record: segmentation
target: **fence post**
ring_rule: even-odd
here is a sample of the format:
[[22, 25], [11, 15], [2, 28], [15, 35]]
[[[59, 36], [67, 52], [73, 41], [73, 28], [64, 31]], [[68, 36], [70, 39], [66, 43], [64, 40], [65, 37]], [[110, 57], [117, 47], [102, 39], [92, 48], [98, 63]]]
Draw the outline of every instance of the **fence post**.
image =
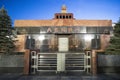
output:
[[85, 64], [86, 68], [86, 72], [89, 73], [91, 73], [91, 50], [86, 50], [85, 53], [85, 57], [86, 55], [85, 60], [86, 66]]
[[30, 70], [31, 68], [30, 73], [35, 74], [36, 72], [36, 70], [38, 66], [37, 67], [38, 59], [37, 61], [38, 57], [37, 52], [33, 50], [30, 52], [31, 57], [30, 68]]

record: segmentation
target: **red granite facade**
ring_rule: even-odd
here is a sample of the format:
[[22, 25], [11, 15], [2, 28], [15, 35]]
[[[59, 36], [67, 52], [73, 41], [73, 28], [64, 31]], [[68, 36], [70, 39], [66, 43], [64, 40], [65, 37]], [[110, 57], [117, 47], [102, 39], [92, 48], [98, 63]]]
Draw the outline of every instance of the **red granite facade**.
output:
[[[62, 7], [62, 11], [61, 11], [62, 13], [56, 13], [53, 19], [50, 19], [50, 20], [15, 20], [14, 24], [15, 28], [18, 28], [19, 29], [19, 28], [32, 28], [32, 27], [35, 27], [35, 28], [45, 28], [46, 29], [47, 28], [46, 32], [48, 35], [49, 33], [55, 33], [55, 34], [58, 34], [57, 32], [58, 32], [58, 30], [62, 30], [63, 31], [63, 33], [61, 32], [59, 33], [60, 34], [64, 35], [64, 36], [67, 34], [67, 37], [69, 38], [70, 41], [73, 41], [70, 43], [69, 44], [72, 44], [72, 42], [73, 42], [74, 45], [69, 46], [69, 49], [72, 49], [72, 47], [77, 47], [78, 45], [77, 44], [80, 44], [80, 41], [77, 39], [78, 37], [77, 36], [74, 36], [75, 38], [72, 39], [71, 37], [72, 37], [73, 33], [76, 33], [76, 31], [73, 32], [73, 28], [75, 28], [76, 26], [79, 27], [80, 30], [79, 31], [81, 30], [81, 26], [83, 28], [83, 27], [87, 27], [88, 28], [87, 30], [89, 31], [89, 28], [91, 29], [90, 27], [95, 28], [95, 29], [99, 29], [100, 28], [102, 30], [101, 28], [104, 28], [105, 27], [105, 30], [106, 28], [111, 28], [112, 27], [112, 21], [111, 20], [78, 20], [74, 18], [74, 17], [72, 13], [67, 13], [67, 11], [66, 11], [66, 7], [64, 6], [64, 7]], [[96, 58], [97, 58], [96, 55], [97, 55], [97, 52], [104, 52], [104, 51], [109, 44], [109, 40], [110, 40], [110, 31], [109, 30], [107, 30], [109, 32], [109, 34], [106, 34], [106, 33], [100, 33], [100, 35], [99, 36], [101, 37], [99, 39], [100, 40], [100, 44], [101, 45], [99, 49], [92, 49], [92, 48], [89, 48], [89, 45], [92, 45], [92, 40], [91, 40], [91, 43], [87, 42], [84, 43], [85, 46], [83, 50], [91, 50], [92, 51], [92, 59], [91, 59], [91, 62], [92, 62], [92, 73], [95, 74], [97, 73], [97, 64], [96, 64]], [[29, 34], [25, 33], [26, 32], [26, 30], [23, 30], [23, 34], [18, 35], [18, 43], [16, 43], [17, 51], [21, 51], [21, 52], [24, 52], [25, 51], [25, 45], [24, 44], [25, 44], [26, 37], [25, 36], [27, 36]], [[57, 40], [58, 41], [55, 35], [53, 38], [49, 41], [49, 44], [51, 44], [49, 47], [49, 48], [51, 48], [51, 49], [55, 49], [56, 47], [55, 46], [58, 46]], [[64, 32], [65, 29], [65, 27], [68, 27], [67, 30], [66, 30], [67, 32]], [[86, 31], [84, 34], [88, 34]], [[80, 33], [81, 34], [80, 32], [77, 33], [77, 34]], [[70, 32], [73, 32], [73, 33], [70, 33]], [[97, 35], [94, 33], [94, 35]], [[25, 74], [27, 71], [25, 71]], [[26, 55], [29, 54], [27, 53]], [[103, 32], [105, 32], [104, 30]], [[88, 33], [91, 34], [92, 32], [91, 33]], [[54, 32], [53, 29], [54, 29]], [[56, 27], [54, 28], [54, 27]], [[69, 34], [68, 33], [69, 32]], [[96, 32], [98, 34], [98, 33]], [[68, 36], [68, 35], [70, 35]], [[84, 42], [84, 40], [83, 41]], [[94, 40], [93, 41], [94, 42]], [[49, 28], [48, 27], [49, 27]], [[61, 27], [61, 28], [60, 27]], [[97, 28], [96, 27], [97, 27]], [[41, 29], [40, 29], [41, 30]], [[63, 29], [63, 30], [62, 30]], [[83, 33], [82, 33], [83, 34]], [[94, 45], [94, 44], [93, 44]], [[88, 46], [88, 47], [87, 46]], [[76, 48], [77, 49], [77, 48]]]

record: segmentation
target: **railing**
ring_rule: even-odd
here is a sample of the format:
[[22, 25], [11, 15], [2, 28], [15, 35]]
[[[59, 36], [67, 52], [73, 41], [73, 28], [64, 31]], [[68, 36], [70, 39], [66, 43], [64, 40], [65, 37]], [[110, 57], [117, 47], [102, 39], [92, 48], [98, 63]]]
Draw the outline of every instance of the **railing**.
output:
[[56, 71], [57, 67], [57, 54], [53, 53], [38, 53], [37, 56], [37, 71]]
[[[35, 74], [37, 72], [44, 72], [48, 71], [57, 72], [58, 69], [56, 68], [60, 67], [56, 65], [60, 64], [57, 62], [61, 62], [57, 60], [60, 60], [56, 58], [58, 58], [57, 55], [58, 54], [64, 54], [62, 53], [37, 53], [33, 51], [32, 53], [31, 51], [31, 63], [30, 61], [31, 66], [31, 70], [30, 70], [32, 74]], [[87, 71], [85, 72], [90, 73], [91, 67], [91, 53], [87, 52], [86, 54], [84, 53], [64, 53], [65, 55], [65, 63], [62, 65], [65, 66], [65, 72], [76, 72]]]
[[66, 71], [78, 71], [76, 72], [81, 71], [85, 71], [85, 63], [86, 65], [85, 60], [85, 54], [83, 53], [69, 53], [67, 54], [66, 55], [66, 64], [65, 62], [66, 67]]

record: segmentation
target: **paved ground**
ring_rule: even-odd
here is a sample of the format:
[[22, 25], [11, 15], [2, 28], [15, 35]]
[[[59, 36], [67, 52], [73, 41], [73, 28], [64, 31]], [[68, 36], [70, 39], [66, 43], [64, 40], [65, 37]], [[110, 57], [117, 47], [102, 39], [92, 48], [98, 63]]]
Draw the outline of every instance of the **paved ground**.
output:
[[70, 75], [72, 76], [68, 75], [63, 75], [59, 74], [55, 75], [45, 75], [47, 76], [39, 75], [31, 75], [27, 76], [19, 74], [3, 74], [1, 75], [0, 76], [0, 80], [120, 80], [120, 75], [116, 74], [102, 75], [93, 76], [91, 75], [83, 75], [75, 76], [73, 75], [74, 76]]

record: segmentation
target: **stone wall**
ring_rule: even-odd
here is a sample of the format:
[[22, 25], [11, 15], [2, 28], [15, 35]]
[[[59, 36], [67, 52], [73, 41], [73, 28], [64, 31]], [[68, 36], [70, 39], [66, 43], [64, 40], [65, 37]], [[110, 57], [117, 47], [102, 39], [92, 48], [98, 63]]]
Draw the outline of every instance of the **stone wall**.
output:
[[23, 73], [24, 61], [24, 55], [0, 55], [0, 74], [7, 73]]
[[102, 54], [98, 54], [97, 62], [98, 64], [97, 65], [98, 69], [98, 73], [120, 73], [120, 55], [108, 55]]

